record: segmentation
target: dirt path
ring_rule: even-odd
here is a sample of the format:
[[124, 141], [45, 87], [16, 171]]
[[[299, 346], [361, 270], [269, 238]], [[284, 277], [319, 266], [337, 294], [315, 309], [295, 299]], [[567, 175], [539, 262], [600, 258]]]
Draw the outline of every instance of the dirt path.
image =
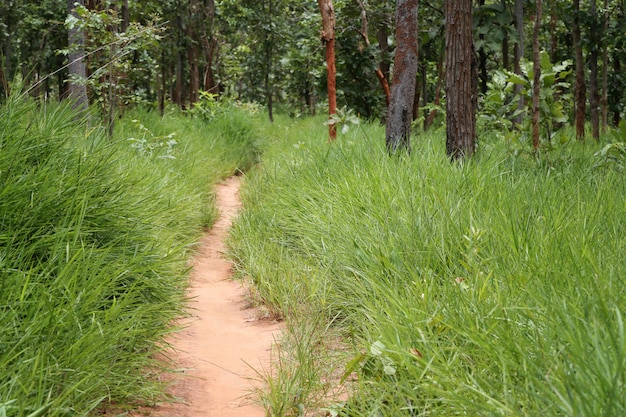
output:
[[184, 401], [170, 405], [166, 404], [159, 406], [152, 412], [151, 416], [186, 417], [264, 417], [266, 412], [259, 405], [255, 404], [251, 394], [256, 376], [254, 369], [268, 369], [271, 347], [281, 328], [275, 323], [257, 320], [257, 312], [253, 309], [246, 308], [245, 294], [240, 284], [230, 280], [231, 264], [223, 258], [224, 239], [230, 226], [240, 207], [238, 195], [240, 178], [234, 177], [217, 186], [217, 205], [221, 214], [210, 233], [203, 238], [201, 251], [194, 261], [189, 292], [193, 314], [185, 329], [174, 335], [171, 341], [176, 350], [174, 358], [178, 368], [183, 369], [184, 373], [175, 375], [170, 393]]

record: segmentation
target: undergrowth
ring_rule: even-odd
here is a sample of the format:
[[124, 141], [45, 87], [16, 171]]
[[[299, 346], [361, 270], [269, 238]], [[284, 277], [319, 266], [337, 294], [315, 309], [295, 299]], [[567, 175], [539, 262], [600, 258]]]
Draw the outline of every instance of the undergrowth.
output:
[[104, 407], [122, 410], [140, 404], [149, 404], [164, 393], [158, 376], [168, 364], [155, 359], [164, 346], [164, 337], [173, 330], [173, 320], [185, 314], [184, 290], [187, 282], [188, 258], [204, 227], [214, 222], [211, 185], [222, 177], [251, 167], [260, 152], [246, 115], [234, 111], [209, 125], [171, 111], [163, 118], [146, 111], [135, 111], [119, 122], [115, 137], [108, 139], [101, 128], [78, 118], [69, 106], [54, 104], [39, 105], [14, 98], [0, 108], [0, 416], [69, 416], [95, 414]]
[[[343, 338], [344, 366], [339, 373], [315, 353], [309, 359], [316, 369], [301, 366], [286, 376], [284, 367], [274, 370], [284, 382], [273, 380], [269, 416], [319, 415], [350, 416], [539, 416], [621, 416], [626, 414], [626, 336], [624, 332], [626, 249], [626, 182], [620, 170], [598, 165], [593, 157], [599, 146], [570, 143], [566, 148], [537, 154], [509, 152], [505, 145], [485, 137], [474, 160], [452, 165], [443, 152], [445, 133], [442, 129], [416, 137], [412, 156], [390, 158], [384, 153], [382, 126], [361, 124], [328, 146], [321, 118], [301, 121], [281, 120], [264, 133], [272, 140], [262, 165], [248, 176], [244, 194], [245, 210], [236, 223], [230, 241], [230, 253], [237, 263], [238, 274], [254, 281], [260, 296], [289, 321], [304, 314], [314, 321], [323, 316]], [[344, 384], [351, 393], [320, 410], [318, 398], [327, 387], [310, 382], [334, 374], [334, 385]], [[292, 340], [324, 340], [307, 335], [307, 326], [294, 326]], [[301, 349], [292, 348], [295, 359], [302, 361]], [[295, 384], [299, 389], [297, 398], [292, 395]], [[335, 351], [332, 341], [325, 349]]]

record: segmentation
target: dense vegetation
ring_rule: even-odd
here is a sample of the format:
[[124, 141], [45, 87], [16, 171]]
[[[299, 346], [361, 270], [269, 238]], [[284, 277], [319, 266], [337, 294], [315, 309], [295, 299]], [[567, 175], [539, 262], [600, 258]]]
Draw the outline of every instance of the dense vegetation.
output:
[[208, 128], [203, 121], [182, 116], [175, 110], [162, 118], [153, 112], [135, 111], [119, 125], [117, 135], [109, 141], [101, 128], [88, 126], [66, 105], [51, 104], [42, 108], [22, 100], [11, 100], [0, 108], [0, 416], [84, 415], [106, 404], [126, 405], [152, 401], [162, 392], [156, 377], [168, 363], [155, 360], [174, 319], [184, 315], [184, 292], [188, 258], [203, 228], [213, 224], [211, 184], [255, 162], [257, 145], [246, 114], [232, 107]]
[[[477, 109], [467, 120], [477, 119], [477, 153], [455, 164], [445, 157], [446, 81], [446, 36], [444, 0], [419, 1], [417, 44], [419, 48], [413, 110], [403, 109], [407, 130], [419, 134], [411, 155], [386, 155], [381, 124], [388, 117], [385, 84], [393, 84], [396, 13], [391, 2], [335, 0], [338, 110], [330, 119], [340, 133], [336, 144], [326, 144], [324, 118], [314, 114], [326, 111], [326, 76], [318, 4], [292, 0], [25, 0], [0, 3], [0, 416], [86, 415], [111, 406], [123, 409], [150, 402], [162, 394], [156, 377], [166, 364], [155, 360], [174, 319], [184, 314], [187, 260], [202, 229], [213, 223], [211, 184], [225, 176], [248, 171], [244, 213], [234, 229], [229, 247], [240, 276], [254, 282], [254, 295], [288, 323], [274, 369], [263, 376], [269, 388], [261, 396], [271, 416], [323, 413], [347, 416], [441, 415], [626, 416], [626, 338], [623, 325], [625, 260], [626, 79], [622, 70], [626, 62], [626, 4], [623, 0], [579, 1], [476, 0], [473, 4], [472, 71]], [[264, 108], [273, 124], [250, 116]]]
[[[287, 318], [289, 332], [282, 346], [287, 350], [267, 379], [270, 389], [263, 397], [271, 415], [304, 415], [324, 405], [335, 416], [503, 415], [520, 416], [622, 416], [626, 411], [626, 336], [624, 328], [626, 261], [625, 178], [616, 159], [607, 161], [599, 148], [574, 144], [536, 159], [527, 153], [517, 155], [495, 136], [484, 136], [479, 154], [469, 162], [452, 166], [444, 156], [442, 128], [420, 138], [411, 157], [388, 158], [380, 141], [384, 129], [368, 124], [352, 129], [332, 146], [324, 145], [322, 120], [282, 121], [266, 133], [273, 140], [262, 165], [247, 177], [245, 211], [234, 228], [230, 246], [240, 274], [255, 282], [259, 296]], [[352, 394], [329, 401], [332, 391], [342, 384]]]

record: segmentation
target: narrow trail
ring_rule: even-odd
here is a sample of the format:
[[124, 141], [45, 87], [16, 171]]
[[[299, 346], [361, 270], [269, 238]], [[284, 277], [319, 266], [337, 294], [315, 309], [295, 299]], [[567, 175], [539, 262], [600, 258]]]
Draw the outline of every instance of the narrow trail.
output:
[[171, 342], [175, 349], [174, 355], [175, 367], [185, 371], [166, 377], [173, 381], [169, 394], [181, 399], [178, 403], [158, 405], [149, 415], [156, 417], [265, 417], [265, 410], [255, 402], [251, 394], [254, 387], [255, 369], [268, 369], [272, 345], [280, 330], [280, 325], [269, 321], [257, 320], [257, 311], [247, 306], [244, 291], [239, 283], [231, 280], [231, 265], [223, 256], [225, 236], [241, 206], [238, 194], [241, 179], [232, 177], [217, 186], [217, 205], [220, 215], [212, 230], [202, 240], [200, 253], [194, 259], [189, 293], [192, 316], [185, 324], [186, 328], [172, 336]]

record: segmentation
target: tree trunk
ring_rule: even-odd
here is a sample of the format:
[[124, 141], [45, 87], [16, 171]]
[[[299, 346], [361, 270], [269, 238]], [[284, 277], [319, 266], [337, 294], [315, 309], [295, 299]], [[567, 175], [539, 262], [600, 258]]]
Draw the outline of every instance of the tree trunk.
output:
[[[76, 110], [86, 111], [88, 108], [88, 103], [87, 90], [85, 82], [86, 78], [86, 66], [84, 61], [85, 49], [85, 37], [84, 30], [78, 27], [73, 27], [68, 30], [68, 43], [70, 51], [68, 55], [69, 64], [68, 67], [68, 98], [74, 101], [73, 106]], [[68, 0], [68, 13], [77, 18], [79, 18], [75, 10], [75, 2], [84, 7], [84, 0]]]
[[533, 106], [532, 117], [532, 142], [534, 150], [538, 150], [540, 146], [540, 123], [539, 119], [540, 101], [540, 90], [541, 70], [539, 44], [539, 31], [541, 23], [542, 13], [542, 0], [536, 0], [536, 6], [534, 27], [533, 34], [533, 69], [534, 73], [533, 82], [533, 91], [532, 102]]
[[558, 56], [558, 43], [557, 34], [558, 36], [557, 27], [557, 5], [554, 1], [551, 6], [550, 21], [550, 58], [552, 63], [555, 63], [559, 61]]
[[122, 14], [121, 27], [120, 29], [122, 33], [123, 33], [127, 31], [130, 23], [130, 15], [129, 4], [128, 0], [121, 0], [121, 16]]
[[581, 39], [580, 18], [580, 0], [573, 0], [573, 12], [574, 16], [572, 29], [575, 52], [575, 91], [574, 96], [576, 136], [578, 140], [584, 140], [585, 128], [586, 106], [586, 88], [583, 52]]
[[[514, 7], [514, 14], [515, 26], [518, 33], [519, 42], [514, 45], [514, 71], [518, 76], [522, 73], [520, 64], [521, 60], [524, 56], [524, 44], [525, 40], [524, 31], [524, 0], [515, 0]], [[523, 121], [523, 113], [525, 109], [525, 101], [523, 95], [520, 94], [521, 90], [521, 85], [516, 84], [514, 87], [514, 92], [516, 96], [519, 96], [518, 107], [519, 115], [515, 118], [515, 122], [517, 125], [521, 125]]]
[[[479, 64], [479, 78], [480, 90], [483, 95], [487, 94], [488, 88], [488, 81], [487, 58], [487, 54], [484, 47], [482, 47], [478, 50]], [[484, 6], [486, 0], [478, 0], [478, 6]], [[480, 40], [485, 40], [485, 35], [481, 34], [479, 36]]]
[[[359, 6], [361, 14], [361, 22], [362, 24], [360, 33], [363, 38], [366, 45], [369, 50], [371, 45], [368, 34], [368, 25], [367, 14], [365, 6], [363, 0], [355, 0]], [[390, 90], [388, 82], [379, 64], [379, 66], [375, 69], [375, 73], [377, 77], [385, 95], [386, 105], [388, 108], [390, 101]]]
[[597, 15], [596, 0], [590, 0], [590, 19], [589, 36], [591, 43], [589, 58], [590, 73], [589, 90], [590, 111], [592, 130], [592, 135], [595, 140], [599, 140], [599, 135], [600, 131], [599, 126], [599, 103], [600, 99], [598, 89], [598, 64], [600, 35], [599, 32], [600, 28], [598, 24]]
[[609, 18], [608, 5], [608, 0], [604, 0], [604, 7], [603, 28], [602, 37], [603, 41], [602, 50], [602, 94], [600, 103], [601, 109], [601, 133], [606, 133], [608, 122], [608, 63], [609, 65], [607, 43], [604, 39], [608, 31]]
[[[622, 67], [620, 59], [621, 54], [614, 50], [613, 57], [613, 70], [614, 74], [621, 74], [621, 69]], [[621, 121], [621, 113], [619, 107], [616, 107], [613, 114], [613, 123], [614, 127], [618, 127]]]
[[477, 78], [476, 57], [473, 42], [472, 19], [472, 0], [445, 0], [446, 32], [445, 46], [446, 50], [446, 84], [447, 110], [446, 151], [449, 157], [454, 160], [471, 156], [474, 152], [476, 132], [475, 130], [478, 82]]
[[377, 38], [379, 46], [381, 53], [381, 59], [379, 63], [379, 67], [381, 70], [386, 80], [389, 80], [390, 64], [389, 60], [387, 58], [389, 50], [388, 35], [388, 31], [386, 26], [378, 28], [377, 34]]
[[272, 84], [270, 79], [272, 66], [272, 47], [270, 41], [265, 42], [266, 63], [266, 67], [264, 77], [264, 86], [266, 98], [266, 102], [268, 111], [268, 117], [270, 122], [273, 122], [273, 91]]
[[203, 15], [208, 29], [201, 32], [201, 41], [203, 49], [205, 55], [206, 65], [204, 76], [203, 86], [204, 90], [217, 95], [219, 92], [216, 84], [213, 66], [218, 49], [218, 43], [214, 36], [215, 0], [205, 0], [205, 3], [203, 7]]
[[391, 154], [401, 151], [410, 152], [410, 132], [415, 96], [416, 80], [418, 64], [418, 0], [398, 0], [396, 8], [396, 48], [394, 62], [394, 71], [391, 92], [391, 98], [386, 127], [386, 143], [387, 151]]
[[[322, 18], [322, 26], [321, 39], [326, 49], [327, 84], [329, 107], [329, 116], [335, 115], [337, 110], [336, 93], [336, 74], [335, 51], [335, 14], [332, 0], [317, 0]], [[336, 140], [336, 125], [332, 122], [329, 126], [329, 142]]]

